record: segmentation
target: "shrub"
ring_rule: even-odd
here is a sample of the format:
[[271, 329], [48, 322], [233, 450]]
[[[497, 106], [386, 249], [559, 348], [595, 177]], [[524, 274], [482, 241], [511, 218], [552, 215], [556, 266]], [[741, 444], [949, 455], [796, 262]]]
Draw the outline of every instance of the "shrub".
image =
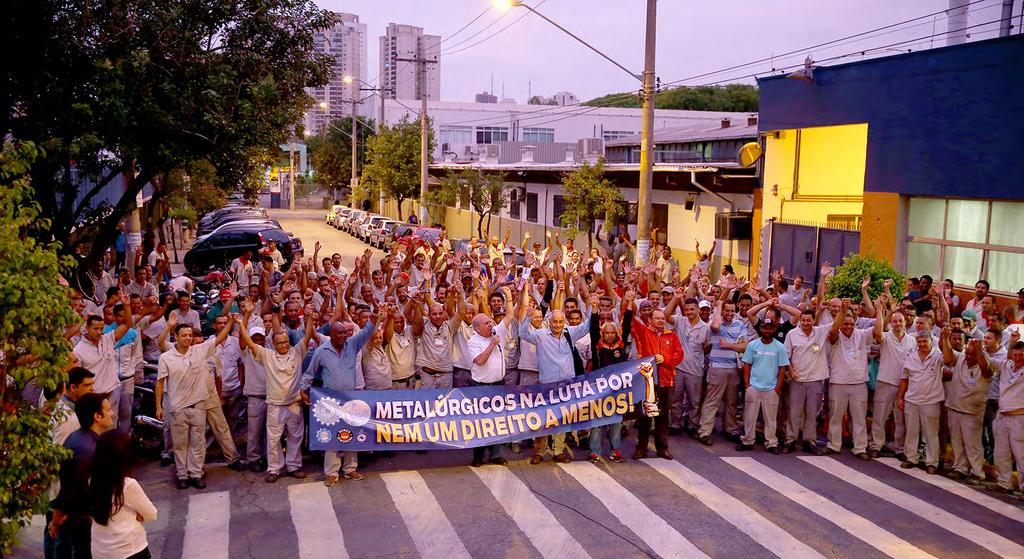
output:
[[827, 282], [826, 298], [849, 298], [855, 301], [860, 299], [861, 287], [864, 277], [870, 276], [872, 281], [868, 289], [869, 295], [875, 300], [884, 290], [884, 280], [893, 279], [892, 296], [897, 297], [902, 296], [903, 287], [906, 283], [906, 277], [896, 271], [890, 262], [876, 257], [872, 254], [851, 254], [845, 258], [841, 266], [836, 268], [834, 276]]

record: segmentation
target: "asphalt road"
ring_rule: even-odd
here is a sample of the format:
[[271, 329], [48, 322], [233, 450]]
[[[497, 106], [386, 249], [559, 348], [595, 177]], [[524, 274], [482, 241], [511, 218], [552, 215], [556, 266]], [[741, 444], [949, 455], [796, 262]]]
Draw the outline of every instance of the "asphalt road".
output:
[[[153, 557], [449, 558], [678, 557], [835, 557], [863, 559], [882, 557], [1024, 557], [1024, 509], [1022, 503], [916, 470], [901, 470], [893, 460], [861, 462], [846, 452], [837, 458], [795, 454], [775, 456], [761, 450], [741, 454], [721, 438], [708, 448], [686, 437], [671, 437], [674, 460], [651, 459], [638, 462], [590, 464], [578, 450], [576, 463], [529, 465], [529, 451], [513, 456], [509, 466], [468, 467], [471, 451], [406, 452], [360, 465], [365, 481], [345, 481], [329, 489], [322, 484], [322, 470], [316, 456], [306, 457], [307, 480], [284, 479], [267, 485], [260, 474], [236, 472], [208, 463], [207, 489], [178, 491], [172, 486], [172, 470], [153, 463], [140, 464], [135, 473], [159, 511], [160, 519], [146, 526]], [[322, 223], [322, 211], [273, 212], [286, 228], [301, 237], [311, 256], [314, 242], [320, 239], [325, 253], [338, 252], [350, 258], [362, 252], [366, 245]], [[15, 556], [39, 557], [42, 522], [38, 517]], [[623, 440], [623, 455], [633, 454], [635, 435]]]

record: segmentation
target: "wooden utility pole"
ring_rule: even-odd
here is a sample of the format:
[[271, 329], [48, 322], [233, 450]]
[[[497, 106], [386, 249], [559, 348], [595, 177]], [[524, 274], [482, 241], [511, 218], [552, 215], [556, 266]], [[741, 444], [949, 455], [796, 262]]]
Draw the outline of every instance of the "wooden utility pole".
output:
[[426, 72], [427, 64], [437, 64], [438, 60], [427, 59], [421, 49], [418, 56], [414, 58], [396, 58], [396, 61], [416, 63], [419, 77], [421, 106], [420, 115], [421, 140], [420, 153], [420, 212], [419, 221], [421, 225], [427, 225], [428, 220], [426, 204], [424, 202], [428, 188], [429, 131], [429, 125], [427, 99], [428, 95], [426, 79]]

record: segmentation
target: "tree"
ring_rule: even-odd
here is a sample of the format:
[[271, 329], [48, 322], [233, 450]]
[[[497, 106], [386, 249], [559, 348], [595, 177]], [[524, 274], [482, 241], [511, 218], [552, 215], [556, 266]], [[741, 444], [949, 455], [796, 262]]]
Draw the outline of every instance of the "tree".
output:
[[66, 451], [52, 443], [48, 414], [22, 399], [21, 391], [31, 381], [44, 388], [53, 389], [66, 378], [65, 369], [69, 362], [70, 348], [62, 332], [76, 320], [69, 303], [67, 287], [60, 284], [60, 271], [73, 265], [72, 257], [59, 255], [59, 247], [54, 243], [40, 243], [25, 234], [29, 229], [46, 230], [49, 225], [40, 215], [40, 204], [35, 200], [29, 177], [30, 164], [41, 153], [30, 143], [16, 145], [7, 143], [0, 154], [0, 317], [0, 350], [0, 434], [0, 497], [0, 555], [8, 555], [16, 541], [18, 530], [27, 524], [34, 513], [41, 513], [46, 505], [45, 493], [55, 478]]
[[[3, 64], [0, 128], [18, 141], [34, 140], [45, 152], [33, 162], [32, 177], [43, 217], [51, 219], [52, 229], [35, 235], [53, 235], [66, 255], [76, 252], [78, 245], [92, 245], [87, 260], [96, 260], [118, 235], [116, 224], [135, 208], [136, 196], [148, 182], [154, 185], [154, 204], [172, 194], [166, 175], [196, 160], [206, 160], [216, 169], [218, 184], [234, 189], [252, 179], [253, 163], [288, 139], [310, 102], [304, 88], [322, 86], [328, 79], [332, 58], [317, 53], [314, 34], [329, 27], [336, 17], [307, 0], [210, 0], [201, 4], [155, 0], [97, 0], [89, 2], [65, 2], [57, 0], [10, 0], [0, 16], [0, 48], [20, 54]], [[121, 198], [107, 208], [94, 202], [107, 185], [128, 176]], [[93, 227], [77, 226], [89, 216]]]
[[428, 205], [438, 203], [446, 205], [462, 202], [466, 202], [478, 214], [477, 227], [477, 236], [481, 239], [485, 238], [483, 224], [485, 217], [487, 221], [487, 231], [490, 230], [491, 215], [499, 212], [509, 204], [509, 194], [505, 187], [504, 175], [499, 173], [483, 173], [480, 169], [467, 168], [457, 170], [448, 174], [441, 182], [441, 187], [434, 193], [428, 193]]
[[[397, 200], [399, 216], [402, 216], [402, 205], [406, 199], [418, 199], [420, 192], [420, 127], [418, 122], [411, 122], [405, 118], [394, 126], [383, 126], [378, 134], [368, 139], [367, 146], [367, 160], [360, 183], [360, 198], [364, 196], [371, 200], [382, 191], [386, 198]], [[432, 153], [434, 146], [432, 129], [428, 139], [428, 154]]]
[[[744, 84], [731, 84], [722, 86], [685, 86], [668, 89], [657, 94], [654, 108], [661, 109], [696, 110], [732, 112], [756, 112], [758, 108], [758, 90], [756, 86]], [[636, 93], [617, 93], [599, 97], [583, 103], [585, 105], [639, 108], [642, 104]]]
[[588, 246], [592, 245], [592, 237], [595, 219], [604, 219], [604, 229], [610, 232], [616, 220], [624, 215], [623, 199], [618, 189], [604, 177], [604, 159], [600, 158], [594, 166], [585, 161], [578, 169], [563, 174], [563, 212], [560, 219], [563, 226], [569, 228], [569, 238], [575, 238], [585, 228], [588, 238]]
[[826, 298], [848, 298], [856, 301], [861, 298], [861, 285], [865, 277], [870, 276], [872, 281], [868, 288], [868, 292], [872, 299], [877, 298], [884, 290], [884, 283], [886, 279], [892, 279], [895, 286], [899, 286], [891, 293], [898, 298], [906, 282], [906, 277], [896, 271], [889, 261], [878, 258], [872, 254], [851, 254], [843, 258], [843, 263], [835, 269], [835, 273], [827, 283]]
[[[347, 188], [351, 182], [351, 116], [331, 122], [320, 135], [314, 136], [307, 142], [309, 150], [311, 165], [314, 171], [314, 180], [334, 193], [333, 199], [337, 199], [337, 191]], [[358, 119], [357, 165], [362, 169], [366, 168], [367, 146], [370, 137], [374, 135], [375, 122]]]

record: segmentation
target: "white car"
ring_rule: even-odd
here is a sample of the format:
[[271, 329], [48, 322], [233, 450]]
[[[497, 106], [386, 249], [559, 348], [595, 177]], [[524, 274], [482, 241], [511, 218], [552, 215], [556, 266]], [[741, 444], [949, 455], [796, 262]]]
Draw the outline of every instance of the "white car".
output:
[[371, 214], [368, 218], [364, 219], [362, 223], [359, 226], [356, 236], [365, 242], [369, 242], [370, 233], [383, 221], [389, 219], [384, 216]]
[[376, 225], [370, 233], [368, 241], [369, 244], [374, 247], [384, 249], [386, 241], [390, 240], [394, 226], [401, 222], [391, 219], [385, 219]]
[[353, 234], [354, 226], [366, 216], [367, 212], [360, 210], [354, 210], [341, 222], [341, 229], [349, 234]]
[[344, 207], [337, 211], [332, 221], [331, 225], [336, 229], [340, 229], [344, 219], [352, 213], [353, 209]]

